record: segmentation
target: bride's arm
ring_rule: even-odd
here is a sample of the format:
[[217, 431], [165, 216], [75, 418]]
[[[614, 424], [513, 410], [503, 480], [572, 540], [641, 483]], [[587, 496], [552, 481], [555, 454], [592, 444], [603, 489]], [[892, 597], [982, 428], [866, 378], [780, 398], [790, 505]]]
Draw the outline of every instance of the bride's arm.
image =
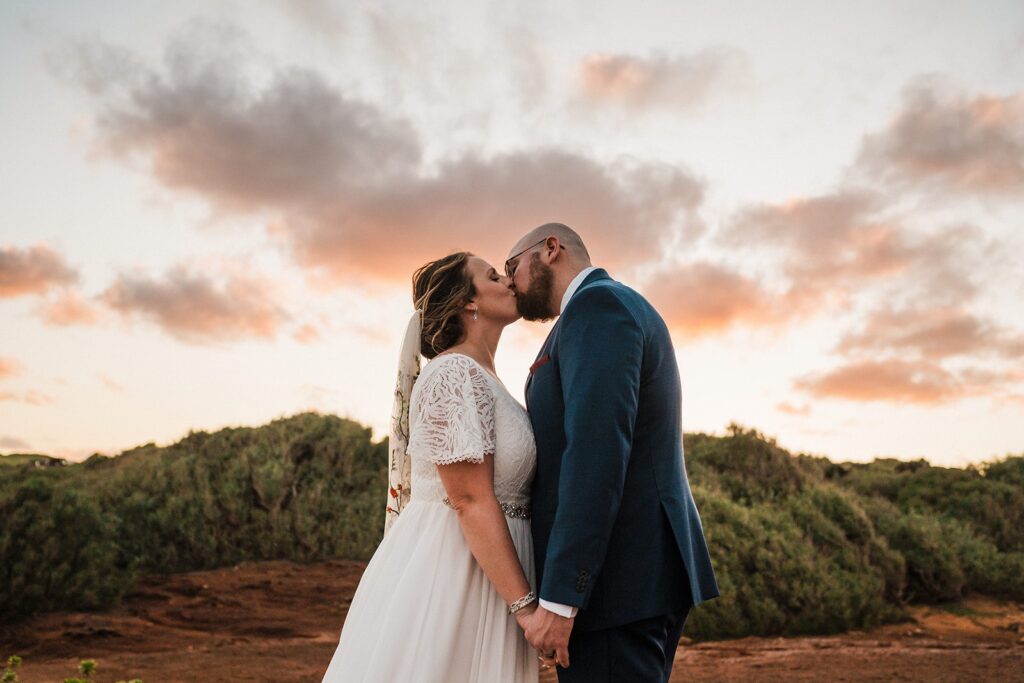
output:
[[[459, 462], [437, 466], [449, 500], [456, 513], [465, 538], [474, 557], [505, 602], [510, 604], [527, 594], [531, 589], [516, 552], [505, 516], [493, 491], [493, 455], [487, 454], [483, 463]], [[537, 604], [536, 602], [516, 612], [517, 621], [533, 612]]]

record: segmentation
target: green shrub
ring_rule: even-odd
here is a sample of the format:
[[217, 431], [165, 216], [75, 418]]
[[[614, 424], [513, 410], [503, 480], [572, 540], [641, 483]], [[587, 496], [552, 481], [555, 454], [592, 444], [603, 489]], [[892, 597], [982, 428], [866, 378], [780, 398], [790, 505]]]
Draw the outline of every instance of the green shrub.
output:
[[890, 601], [893, 585], [900, 585], [903, 568], [882, 540], [876, 538], [867, 516], [847, 499], [848, 494], [834, 489], [810, 488], [803, 492], [752, 507], [732, 501], [728, 496], [702, 493], [697, 497], [722, 596], [699, 607], [686, 629], [694, 638], [738, 637], [755, 633], [765, 635], [776, 634], [831, 633], [870, 626], [902, 616], [902, 610]]
[[107, 607], [131, 587], [138, 575], [214, 568], [251, 560], [280, 559], [308, 561], [332, 558], [368, 559], [382, 536], [386, 479], [387, 442], [372, 443], [369, 429], [339, 417], [304, 413], [257, 428], [230, 428], [212, 434], [194, 433], [164, 449], [148, 444], [106, 460], [58, 468], [27, 470], [28, 476], [0, 478], [0, 514], [6, 522], [0, 532], [0, 609], [10, 620], [51, 609], [91, 609]]
[[18, 676], [16, 670], [20, 665], [22, 661], [21, 657], [14, 655], [10, 655], [6, 661], [5, 669], [2, 675], [0, 675], [0, 683], [18, 683]]
[[887, 538], [889, 545], [904, 557], [907, 575], [907, 584], [903, 599], [909, 602], [935, 603], [955, 600], [963, 596], [967, 587], [966, 579], [956, 547], [945, 538], [943, 523], [938, 517], [919, 513], [901, 513], [894, 505], [880, 499], [866, 501], [866, 506], [877, 530]]
[[922, 460], [907, 463], [893, 460], [877, 460], [871, 463], [851, 465], [832, 474], [841, 485], [867, 496], [880, 496], [892, 502], [905, 512], [935, 513], [967, 522], [979, 533], [989, 538], [1002, 551], [1024, 551], [1024, 458], [1016, 456], [979, 467], [955, 468], [934, 467]]
[[31, 476], [0, 491], [0, 518], [5, 519], [0, 541], [0, 612], [11, 620], [36, 611], [56, 609], [94, 609], [106, 607], [121, 596], [131, 578], [131, 570], [119, 563], [116, 525], [113, 516], [104, 514], [94, 497], [80, 489], [55, 485], [45, 477]]
[[[732, 425], [727, 435], [685, 434], [686, 465], [723, 595], [698, 607], [687, 625], [687, 634], [699, 638], [837, 632], [904, 618], [908, 603], [949, 601], [974, 592], [1024, 600], [1024, 456], [962, 469], [932, 467], [925, 461], [877, 460], [868, 464], [837, 463], [811, 455], [793, 456], [759, 432]], [[372, 442], [370, 429], [337, 416], [303, 413], [256, 428], [226, 428], [213, 433], [193, 432], [169, 447], [145, 444], [112, 458], [94, 456], [83, 464], [44, 468], [0, 467], [0, 557], [0, 610], [11, 622], [41, 609], [105, 609], [131, 588], [138, 575], [218, 568], [246, 561], [286, 559], [302, 562], [333, 558], [368, 559], [382, 538], [388, 442]]]
[[689, 435], [684, 441], [685, 457], [688, 472], [695, 482], [711, 480], [734, 500], [744, 504], [750, 504], [786, 496], [803, 489], [807, 477], [790, 454], [756, 431], [744, 429], [732, 423], [727, 437], [715, 437], [702, 434]]

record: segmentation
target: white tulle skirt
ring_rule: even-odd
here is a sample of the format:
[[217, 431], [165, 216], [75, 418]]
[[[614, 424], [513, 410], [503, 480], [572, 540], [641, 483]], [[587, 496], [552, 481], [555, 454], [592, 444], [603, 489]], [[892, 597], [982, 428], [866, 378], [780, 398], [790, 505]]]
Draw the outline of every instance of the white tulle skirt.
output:
[[[535, 683], [538, 679], [538, 659], [504, 602], [471, 554], [454, 510], [440, 502], [413, 500], [406, 506], [373, 555], [361, 579], [341, 631], [339, 643], [323, 679], [324, 683], [461, 683]], [[535, 587], [532, 541], [528, 519], [506, 517], [517, 553], [531, 587]]]

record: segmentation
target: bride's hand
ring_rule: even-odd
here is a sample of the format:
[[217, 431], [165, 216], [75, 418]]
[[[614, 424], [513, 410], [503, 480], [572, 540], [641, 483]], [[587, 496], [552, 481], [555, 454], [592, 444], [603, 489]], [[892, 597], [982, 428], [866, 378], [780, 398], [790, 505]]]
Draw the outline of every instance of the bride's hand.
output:
[[525, 632], [526, 630], [526, 624], [528, 620], [536, 611], [539, 603], [535, 601], [530, 604], [517, 611], [514, 615], [520, 628]]

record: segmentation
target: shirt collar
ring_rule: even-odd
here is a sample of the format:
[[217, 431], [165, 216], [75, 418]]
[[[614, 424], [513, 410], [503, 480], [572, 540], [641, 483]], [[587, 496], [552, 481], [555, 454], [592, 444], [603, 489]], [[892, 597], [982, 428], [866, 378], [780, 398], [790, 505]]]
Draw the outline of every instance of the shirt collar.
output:
[[579, 273], [575, 277], [570, 283], [565, 292], [561, 301], [559, 314], [561, 314], [565, 309], [570, 300], [589, 273], [590, 273], [598, 268], [594, 266], [591, 266], [584, 269]]

